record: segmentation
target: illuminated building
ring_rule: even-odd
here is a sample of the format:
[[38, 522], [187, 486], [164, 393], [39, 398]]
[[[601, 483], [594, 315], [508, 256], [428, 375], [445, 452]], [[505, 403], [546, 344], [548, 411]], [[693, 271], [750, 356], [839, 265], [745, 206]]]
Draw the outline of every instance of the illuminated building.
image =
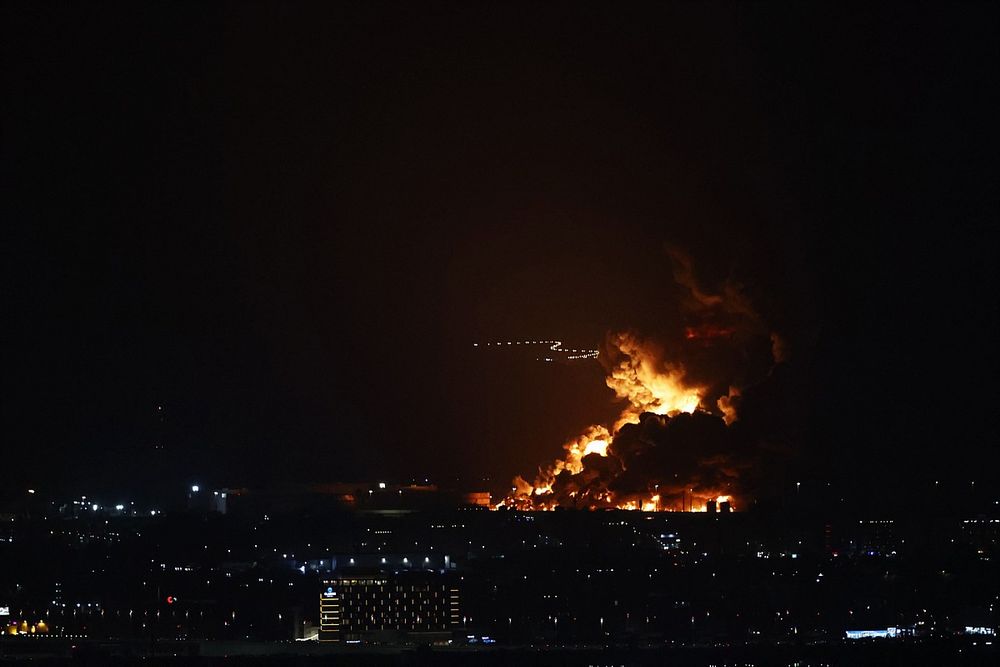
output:
[[323, 580], [320, 595], [320, 641], [360, 643], [396, 639], [402, 636], [427, 639], [448, 638], [460, 622], [460, 592], [452, 575], [426, 572], [383, 573], [346, 575]]
[[869, 639], [879, 639], [894, 638], [908, 636], [913, 636], [914, 633], [913, 628], [899, 627], [888, 627], [884, 629], [866, 630], [845, 630], [846, 638], [850, 640]]
[[319, 641], [339, 641], [341, 634], [341, 608], [339, 595], [334, 585], [330, 582], [323, 582], [328, 585], [320, 592], [320, 620]]
[[489, 492], [468, 492], [463, 495], [462, 500], [463, 505], [489, 508], [491, 505], [491, 497]]

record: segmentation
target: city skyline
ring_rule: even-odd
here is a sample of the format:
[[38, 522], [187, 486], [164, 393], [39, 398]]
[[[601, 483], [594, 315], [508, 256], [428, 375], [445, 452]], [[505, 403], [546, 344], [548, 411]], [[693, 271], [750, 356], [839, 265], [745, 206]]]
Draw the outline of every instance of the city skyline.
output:
[[997, 3], [768, 3], [610, 2], [68, 3], [14, 0], [3, 5], [2, 358], [0, 380], [0, 656], [162, 658], [170, 651], [211, 660], [235, 641], [242, 655], [386, 660], [539, 664], [906, 664], [912, 658], [994, 655], [1000, 483], [997, 419], [997, 143]]

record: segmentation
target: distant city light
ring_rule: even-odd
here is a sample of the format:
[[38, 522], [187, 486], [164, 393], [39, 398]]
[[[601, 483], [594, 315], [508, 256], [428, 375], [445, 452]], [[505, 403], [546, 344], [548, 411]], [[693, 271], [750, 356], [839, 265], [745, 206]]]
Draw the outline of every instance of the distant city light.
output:
[[97, 511], [99, 507], [97, 504], [92, 504], [91, 508], [93, 512], [94, 511]]
[[378, 486], [379, 486], [380, 489], [385, 489], [386, 487], [386, 483], [384, 482], [379, 482]]
[[853, 639], [888, 638], [895, 638], [901, 634], [897, 627], [889, 627], [885, 629], [871, 630], [845, 630], [847, 639]]
[[200, 488], [198, 485], [192, 485], [191, 490], [194, 494], [195, 493], [199, 492]]
[[35, 494], [35, 490], [33, 489], [28, 489], [28, 493], [31, 494]]
[[114, 506], [117, 511], [121, 511], [124, 510], [124, 505], [120, 504]]

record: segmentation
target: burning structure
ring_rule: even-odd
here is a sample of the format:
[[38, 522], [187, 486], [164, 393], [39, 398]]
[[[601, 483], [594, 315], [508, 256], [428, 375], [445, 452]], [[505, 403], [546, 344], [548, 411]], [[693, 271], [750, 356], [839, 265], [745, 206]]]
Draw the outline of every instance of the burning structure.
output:
[[532, 482], [518, 475], [508, 496], [495, 506], [519, 509], [553, 509], [557, 507], [585, 509], [617, 508], [650, 511], [729, 511], [745, 500], [741, 474], [758, 452], [758, 432], [739, 423], [745, 393], [755, 394], [757, 386], [766, 384], [787, 354], [783, 340], [765, 327], [736, 284], [727, 283], [714, 293], [696, 283], [689, 258], [678, 252], [671, 252], [675, 278], [682, 296], [681, 309], [686, 319], [665, 343], [627, 331], [610, 335], [599, 357], [607, 372], [606, 383], [624, 407], [614, 423], [590, 425], [564, 445], [563, 456], [540, 467]]

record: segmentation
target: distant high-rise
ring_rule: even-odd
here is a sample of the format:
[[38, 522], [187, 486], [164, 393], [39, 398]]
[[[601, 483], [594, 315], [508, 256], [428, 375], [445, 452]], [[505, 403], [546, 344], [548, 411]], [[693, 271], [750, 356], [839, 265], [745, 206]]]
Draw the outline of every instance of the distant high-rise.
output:
[[460, 624], [460, 597], [458, 587], [453, 576], [431, 572], [382, 573], [375, 574], [344, 575], [323, 581], [320, 596], [320, 641], [345, 641], [358, 642], [399, 636], [448, 637]]

